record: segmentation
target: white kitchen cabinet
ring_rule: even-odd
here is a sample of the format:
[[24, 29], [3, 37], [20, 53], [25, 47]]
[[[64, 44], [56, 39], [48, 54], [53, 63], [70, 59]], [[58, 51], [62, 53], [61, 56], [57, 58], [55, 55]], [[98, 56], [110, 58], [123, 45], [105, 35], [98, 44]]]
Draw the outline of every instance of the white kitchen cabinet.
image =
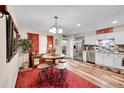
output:
[[124, 56], [124, 55], [120, 54], [114, 54], [114, 64], [113, 62], [114, 67], [122, 69], [124, 69], [124, 66], [122, 66], [122, 59]]
[[85, 45], [95, 45], [96, 43], [96, 35], [92, 35], [88, 36], [85, 36]]
[[96, 36], [97, 41], [99, 39], [105, 39], [114, 38], [116, 44], [124, 44], [124, 31], [121, 31], [117, 32], [107, 33], [103, 34], [97, 35]]
[[[96, 55], [99, 57], [96, 57], [96, 63], [100, 64], [104, 66], [111, 66], [109, 67], [113, 66], [113, 54], [107, 53], [100, 53]], [[97, 62], [98, 61], [100, 62]]]
[[86, 51], [83, 51], [83, 61], [86, 62], [87, 60], [87, 55]]
[[96, 37], [97, 40], [104, 39], [106, 38], [106, 34], [97, 34]]
[[103, 53], [104, 58], [103, 56], [104, 65], [106, 66], [113, 67], [113, 63], [114, 59], [112, 58], [114, 58], [114, 54], [108, 53]]
[[115, 33], [113, 32], [109, 33], [106, 33], [105, 35], [106, 39], [115, 38]]
[[124, 31], [120, 31], [118, 32], [112, 32], [114, 33], [115, 41], [116, 44], [124, 44]]
[[113, 60], [114, 55], [110, 53], [97, 53], [99, 52], [95, 53], [95, 64], [97, 64], [105, 66], [113, 67], [113, 62], [114, 58]]
[[97, 40], [102, 39], [106, 39], [115, 38], [115, 36], [113, 32], [111, 33], [107, 33], [101, 34], [97, 34], [96, 37]]
[[90, 36], [85, 36], [85, 45], [89, 45], [90, 44], [90, 40], [91, 40]]
[[113, 67], [121, 69], [124, 69], [124, 66], [122, 66], [122, 59], [124, 56], [124, 54], [118, 54], [120, 53], [115, 54], [109, 53], [100, 53], [96, 52], [95, 55], [95, 64], [104, 65], [104, 66]]
[[96, 52], [95, 55], [95, 64], [104, 65], [104, 61], [103, 60], [104, 58], [103, 53], [100, 53]]
[[115, 39], [115, 43], [118, 44], [124, 44], [124, 31], [117, 31], [119, 32], [114, 32], [101, 34], [94, 35], [86, 36], [85, 39], [85, 44], [88, 45], [92, 45], [96, 44], [96, 40], [102, 39], [106, 39], [113, 38]]

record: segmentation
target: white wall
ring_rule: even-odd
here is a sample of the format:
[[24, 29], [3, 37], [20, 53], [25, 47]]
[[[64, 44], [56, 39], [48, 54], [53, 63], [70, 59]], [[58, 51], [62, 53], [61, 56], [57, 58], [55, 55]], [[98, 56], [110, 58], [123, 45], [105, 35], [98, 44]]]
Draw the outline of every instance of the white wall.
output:
[[[12, 59], [9, 63], [6, 63], [6, 26], [5, 15], [4, 18], [0, 18], [0, 44], [1, 42], [0, 49], [0, 87], [6, 88], [9, 87], [15, 87], [15, 85], [18, 73], [19, 68], [18, 51], [17, 53]], [[17, 27], [16, 20], [13, 10], [12, 12], [12, 7], [7, 7], [7, 8], [11, 15]]]
[[47, 51], [47, 36], [41, 36], [40, 34], [39, 39], [39, 53], [42, 54], [46, 53]]
[[52, 34], [47, 31], [43, 31], [41, 27], [41, 30], [37, 30], [28, 28], [20, 28], [19, 32], [20, 31], [21, 38], [28, 38], [27, 35], [27, 33], [32, 33], [39, 34], [41, 36], [48, 36], [46, 35], [54, 36], [54, 34]]
[[[62, 35], [60, 34], [58, 35], [54, 35], [54, 47], [56, 48], [56, 52], [60, 54], [62, 53]], [[57, 43], [56, 40], [58, 41], [58, 44], [55, 43]]]
[[73, 52], [74, 40], [74, 36], [70, 36], [69, 38], [68, 36], [67, 45], [67, 57], [69, 57], [73, 59]]
[[0, 49], [0, 87], [15, 87], [16, 80], [18, 72], [19, 67], [18, 56], [18, 52], [9, 63], [6, 63], [6, 26], [5, 15], [4, 18], [0, 18], [0, 44], [1, 42]]

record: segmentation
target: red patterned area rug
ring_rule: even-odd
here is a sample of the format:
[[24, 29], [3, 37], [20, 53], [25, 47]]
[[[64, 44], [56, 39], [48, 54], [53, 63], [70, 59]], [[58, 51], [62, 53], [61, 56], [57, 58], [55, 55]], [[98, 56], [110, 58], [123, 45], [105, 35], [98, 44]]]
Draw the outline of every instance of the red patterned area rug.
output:
[[14, 87], [19, 88], [97, 88], [99, 87], [93, 84], [87, 80], [79, 76], [71, 71], [67, 70], [66, 79], [66, 83], [64, 84], [49, 84], [51, 83], [47, 80], [42, 83], [42, 84], [37, 82], [38, 80], [39, 70], [35, 69], [30, 70], [21, 72], [18, 73], [18, 77], [17, 79], [16, 86]]

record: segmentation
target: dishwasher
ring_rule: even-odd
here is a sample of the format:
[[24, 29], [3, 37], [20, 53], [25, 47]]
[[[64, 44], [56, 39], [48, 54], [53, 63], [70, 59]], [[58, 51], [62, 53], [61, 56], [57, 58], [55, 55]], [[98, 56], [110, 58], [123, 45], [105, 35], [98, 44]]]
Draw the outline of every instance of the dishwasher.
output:
[[90, 50], [87, 51], [87, 62], [89, 62], [95, 64], [95, 51], [90, 49]]

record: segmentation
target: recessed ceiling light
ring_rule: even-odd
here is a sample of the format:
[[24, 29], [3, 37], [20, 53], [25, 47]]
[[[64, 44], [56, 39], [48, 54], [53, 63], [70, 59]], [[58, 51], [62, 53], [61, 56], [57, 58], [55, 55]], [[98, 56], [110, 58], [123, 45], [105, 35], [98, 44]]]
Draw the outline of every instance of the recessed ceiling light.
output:
[[80, 24], [77, 24], [77, 27], [80, 27]]
[[115, 20], [111, 22], [113, 23], [111, 24], [115, 24], [119, 21]]

